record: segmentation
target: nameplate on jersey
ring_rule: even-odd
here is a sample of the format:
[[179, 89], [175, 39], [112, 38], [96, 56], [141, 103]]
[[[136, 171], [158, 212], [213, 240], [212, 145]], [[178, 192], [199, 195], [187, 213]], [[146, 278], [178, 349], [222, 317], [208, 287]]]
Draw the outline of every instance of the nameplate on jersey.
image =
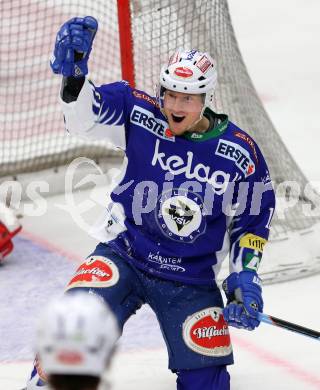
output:
[[220, 139], [218, 145], [216, 149], [215, 154], [224, 158], [234, 161], [237, 167], [241, 170], [243, 174], [247, 177], [251, 175], [255, 172], [255, 165], [250, 156], [249, 152], [240, 145], [230, 141], [222, 139]]
[[141, 127], [157, 136], [162, 139], [174, 142], [175, 141], [175, 137], [171, 132], [168, 127], [167, 122], [155, 117], [153, 113], [139, 106], [135, 105], [132, 110], [130, 119], [131, 123], [135, 124], [140, 127]]

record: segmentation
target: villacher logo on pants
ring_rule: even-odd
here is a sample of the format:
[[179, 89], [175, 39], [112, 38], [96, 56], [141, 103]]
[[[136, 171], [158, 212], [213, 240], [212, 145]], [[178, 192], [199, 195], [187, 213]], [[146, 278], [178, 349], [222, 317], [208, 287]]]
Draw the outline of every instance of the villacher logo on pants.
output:
[[195, 313], [187, 318], [183, 325], [183, 338], [185, 343], [189, 348], [198, 353], [203, 355], [216, 357], [221, 356], [226, 356], [232, 353], [232, 346], [228, 326], [222, 315], [222, 309], [218, 307], [210, 307]]

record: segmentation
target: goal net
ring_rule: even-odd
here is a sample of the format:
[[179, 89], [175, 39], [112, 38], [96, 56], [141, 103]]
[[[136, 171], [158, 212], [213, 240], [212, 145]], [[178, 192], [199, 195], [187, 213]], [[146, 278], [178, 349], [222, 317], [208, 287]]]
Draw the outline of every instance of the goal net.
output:
[[[306, 178], [288, 151], [263, 107], [249, 76], [241, 56], [234, 33], [226, 0], [133, 0], [129, 1], [103, 0], [1, 0], [0, 5], [1, 29], [0, 57], [0, 178], [61, 166], [69, 163], [78, 156], [85, 156], [97, 160], [118, 154], [107, 142], [86, 142], [65, 134], [61, 110], [57, 102], [61, 79], [51, 73], [49, 61], [58, 27], [71, 17], [91, 15], [99, 20], [99, 28], [90, 60], [90, 76], [97, 85], [122, 79], [119, 34], [118, 8], [121, 16], [128, 2], [131, 19], [131, 31], [122, 31], [133, 44], [132, 53], [125, 53], [133, 59], [134, 66], [132, 72], [136, 87], [153, 94], [161, 65], [177, 47], [196, 48], [210, 53], [216, 57], [218, 65], [219, 83], [215, 98], [215, 111], [228, 113], [230, 119], [254, 137], [265, 155], [278, 194], [278, 211], [274, 219], [270, 239], [271, 243], [267, 249], [261, 272], [267, 283], [312, 274], [320, 269], [320, 248], [316, 245], [319, 219], [315, 212], [319, 204], [319, 195], [307, 186]], [[283, 181], [291, 181], [291, 185], [283, 185]]]

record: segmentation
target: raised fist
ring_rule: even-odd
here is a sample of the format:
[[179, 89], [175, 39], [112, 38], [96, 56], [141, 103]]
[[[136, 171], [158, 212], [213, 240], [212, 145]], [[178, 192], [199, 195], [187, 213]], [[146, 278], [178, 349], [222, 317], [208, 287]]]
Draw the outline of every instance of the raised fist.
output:
[[71, 76], [76, 77], [84, 77], [88, 72], [88, 66], [87, 64], [92, 47], [93, 41], [98, 28], [98, 21], [93, 17], [87, 16], [83, 18], [78, 17], [70, 19], [70, 20], [62, 25], [57, 35], [54, 50], [54, 52], [50, 61], [50, 66], [55, 74], [60, 74], [67, 77]]

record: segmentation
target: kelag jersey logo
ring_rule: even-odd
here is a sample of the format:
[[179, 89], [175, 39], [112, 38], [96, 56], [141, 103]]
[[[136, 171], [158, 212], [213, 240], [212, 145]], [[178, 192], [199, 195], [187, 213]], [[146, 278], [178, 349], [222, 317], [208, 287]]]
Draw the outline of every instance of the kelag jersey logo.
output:
[[220, 139], [215, 154], [224, 158], [234, 161], [236, 165], [243, 173], [247, 177], [251, 175], [255, 172], [255, 165], [250, 156], [249, 152], [241, 146], [233, 142], [224, 139]]
[[163, 139], [170, 141], [175, 141], [175, 137], [173, 136], [171, 132], [168, 128], [168, 124], [164, 121], [155, 117], [153, 113], [139, 106], [135, 105], [132, 111], [130, 120], [133, 123], [141, 127]]

